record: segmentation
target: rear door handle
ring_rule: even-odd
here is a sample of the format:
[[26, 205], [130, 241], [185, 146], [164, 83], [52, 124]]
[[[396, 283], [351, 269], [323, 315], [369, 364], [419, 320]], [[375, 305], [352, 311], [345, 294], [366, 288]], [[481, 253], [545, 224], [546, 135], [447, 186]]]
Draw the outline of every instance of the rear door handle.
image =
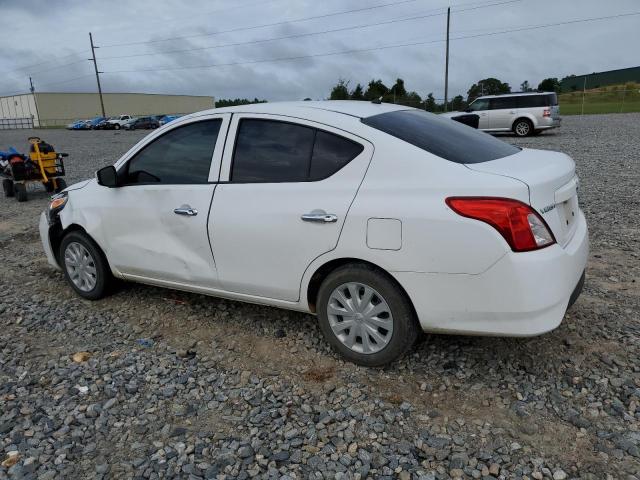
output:
[[198, 213], [197, 209], [193, 208], [188, 205], [184, 204], [184, 205], [174, 209], [174, 213], [180, 215], [192, 216], [196, 216]]
[[302, 215], [301, 218], [304, 221], [308, 222], [327, 223], [335, 223], [338, 219], [337, 215], [333, 214], [328, 214], [322, 210], [313, 210], [312, 212]]

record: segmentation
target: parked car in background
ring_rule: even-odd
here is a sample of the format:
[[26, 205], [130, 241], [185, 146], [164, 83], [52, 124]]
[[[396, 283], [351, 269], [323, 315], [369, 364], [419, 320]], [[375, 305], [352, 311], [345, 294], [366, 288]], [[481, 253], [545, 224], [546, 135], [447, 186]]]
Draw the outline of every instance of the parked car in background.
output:
[[65, 128], [69, 130], [74, 130], [81, 129], [81, 127], [83, 127], [86, 121], [84, 120], [75, 120], [67, 125]]
[[88, 124], [89, 129], [96, 129], [97, 126], [101, 123], [107, 119], [104, 117], [96, 117], [92, 119], [87, 121], [87, 126]]
[[160, 126], [158, 121], [152, 117], [140, 117], [132, 119], [124, 124], [123, 127], [128, 130], [143, 129], [154, 129]]
[[109, 129], [114, 125], [109, 123], [110, 120], [118, 118], [116, 117], [108, 117], [97, 124], [94, 128], [96, 130], [102, 130]]
[[164, 125], [180, 117], [179, 115], [164, 115], [159, 121], [160, 126]]
[[119, 115], [108, 120], [108, 126], [103, 127], [106, 129], [114, 129], [118, 130], [122, 128], [123, 128], [124, 124], [133, 118], [129, 115]]
[[546, 92], [532, 92], [479, 97], [473, 101], [465, 112], [449, 112], [441, 115], [452, 118], [464, 114], [473, 113], [479, 115], [478, 129], [490, 132], [506, 132], [511, 131], [522, 137], [537, 134], [545, 130], [559, 127], [561, 122], [557, 97], [556, 93]]
[[108, 293], [112, 277], [316, 314], [322, 331], [335, 350], [353, 362], [369, 366], [385, 365], [409, 351], [420, 331], [513, 336], [539, 335], [556, 328], [581, 291], [588, 254], [587, 222], [578, 204], [578, 183], [573, 160], [563, 153], [519, 148], [447, 118], [404, 106], [357, 101], [305, 102], [258, 104], [214, 109], [185, 116], [148, 135], [112, 165], [99, 170], [96, 178], [73, 185], [54, 199], [39, 221], [41, 238], [49, 263], [63, 270], [67, 283], [81, 296], [95, 301]]

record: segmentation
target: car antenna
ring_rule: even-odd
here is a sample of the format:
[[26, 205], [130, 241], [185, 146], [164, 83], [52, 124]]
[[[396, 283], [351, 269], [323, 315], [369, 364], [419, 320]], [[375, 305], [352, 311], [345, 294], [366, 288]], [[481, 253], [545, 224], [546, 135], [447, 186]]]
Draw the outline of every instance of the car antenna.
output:
[[374, 99], [372, 100], [371, 103], [376, 104], [381, 104], [382, 102], [383, 96], [378, 97], [380, 98]]

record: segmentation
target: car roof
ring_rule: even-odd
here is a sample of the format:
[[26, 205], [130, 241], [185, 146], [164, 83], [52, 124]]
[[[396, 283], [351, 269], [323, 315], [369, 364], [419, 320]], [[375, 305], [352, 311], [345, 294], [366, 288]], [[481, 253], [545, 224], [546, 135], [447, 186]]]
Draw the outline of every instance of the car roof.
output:
[[555, 92], [517, 92], [515, 93], [504, 94], [492, 95], [486, 95], [478, 97], [475, 99], [487, 99], [504, 97], [525, 96], [531, 96], [548, 95], [555, 94]]
[[322, 111], [327, 112], [332, 112], [358, 118], [365, 118], [376, 115], [401, 110], [408, 110], [412, 108], [406, 106], [384, 103], [374, 103], [369, 101], [337, 100], [332, 101], [313, 101], [279, 102], [261, 103], [219, 108], [208, 110], [199, 114], [218, 113], [257, 113], [300, 116], [305, 117], [314, 116], [314, 112]]

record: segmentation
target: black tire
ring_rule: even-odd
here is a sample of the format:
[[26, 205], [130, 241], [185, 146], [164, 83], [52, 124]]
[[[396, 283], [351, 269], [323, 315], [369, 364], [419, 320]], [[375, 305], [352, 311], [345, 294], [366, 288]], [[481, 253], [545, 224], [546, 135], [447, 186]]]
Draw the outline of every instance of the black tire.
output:
[[54, 186], [53, 181], [49, 180], [49, 181], [44, 183], [45, 190], [50, 193], [51, 192], [53, 192], [55, 187]]
[[[65, 278], [69, 284], [77, 294], [86, 299], [91, 300], [98, 300], [108, 295], [111, 291], [113, 284], [113, 278], [107, 261], [101, 250], [87, 234], [81, 231], [76, 230], [65, 235], [61, 242], [58, 257], [59, 263], [64, 273]], [[89, 254], [95, 270], [95, 285], [89, 290], [84, 290], [78, 287], [71, 278], [68, 267], [65, 260], [65, 255], [68, 247], [73, 244], [80, 244]]]
[[114, 128], [115, 130], [119, 130], [121, 128], [119, 124], [115, 124]]
[[67, 186], [66, 182], [64, 179], [58, 178], [57, 180], [56, 178], [56, 183], [55, 192], [58, 193], [65, 189]]
[[3, 179], [2, 184], [5, 197], [13, 197], [15, 194], [13, 181], [9, 179]]
[[[326, 339], [335, 351], [351, 362], [368, 367], [379, 367], [390, 363], [402, 357], [411, 349], [419, 335], [419, 325], [412, 305], [405, 293], [396, 282], [385, 273], [371, 266], [363, 264], [348, 264], [333, 271], [323, 281], [319, 291], [317, 302], [317, 311], [320, 327]], [[356, 282], [372, 289], [384, 299], [389, 307], [391, 313], [393, 325], [391, 336], [384, 348], [374, 353], [362, 353], [353, 350], [343, 343], [333, 332], [327, 312], [331, 295], [339, 286], [352, 282]], [[370, 336], [370, 341], [375, 340]]]
[[15, 196], [18, 202], [26, 202], [28, 199], [26, 185], [23, 183], [16, 183], [15, 182], [14, 187]]
[[520, 118], [515, 121], [513, 125], [513, 131], [515, 135], [520, 137], [524, 137], [532, 135], [534, 130], [532, 122], [526, 118]]

